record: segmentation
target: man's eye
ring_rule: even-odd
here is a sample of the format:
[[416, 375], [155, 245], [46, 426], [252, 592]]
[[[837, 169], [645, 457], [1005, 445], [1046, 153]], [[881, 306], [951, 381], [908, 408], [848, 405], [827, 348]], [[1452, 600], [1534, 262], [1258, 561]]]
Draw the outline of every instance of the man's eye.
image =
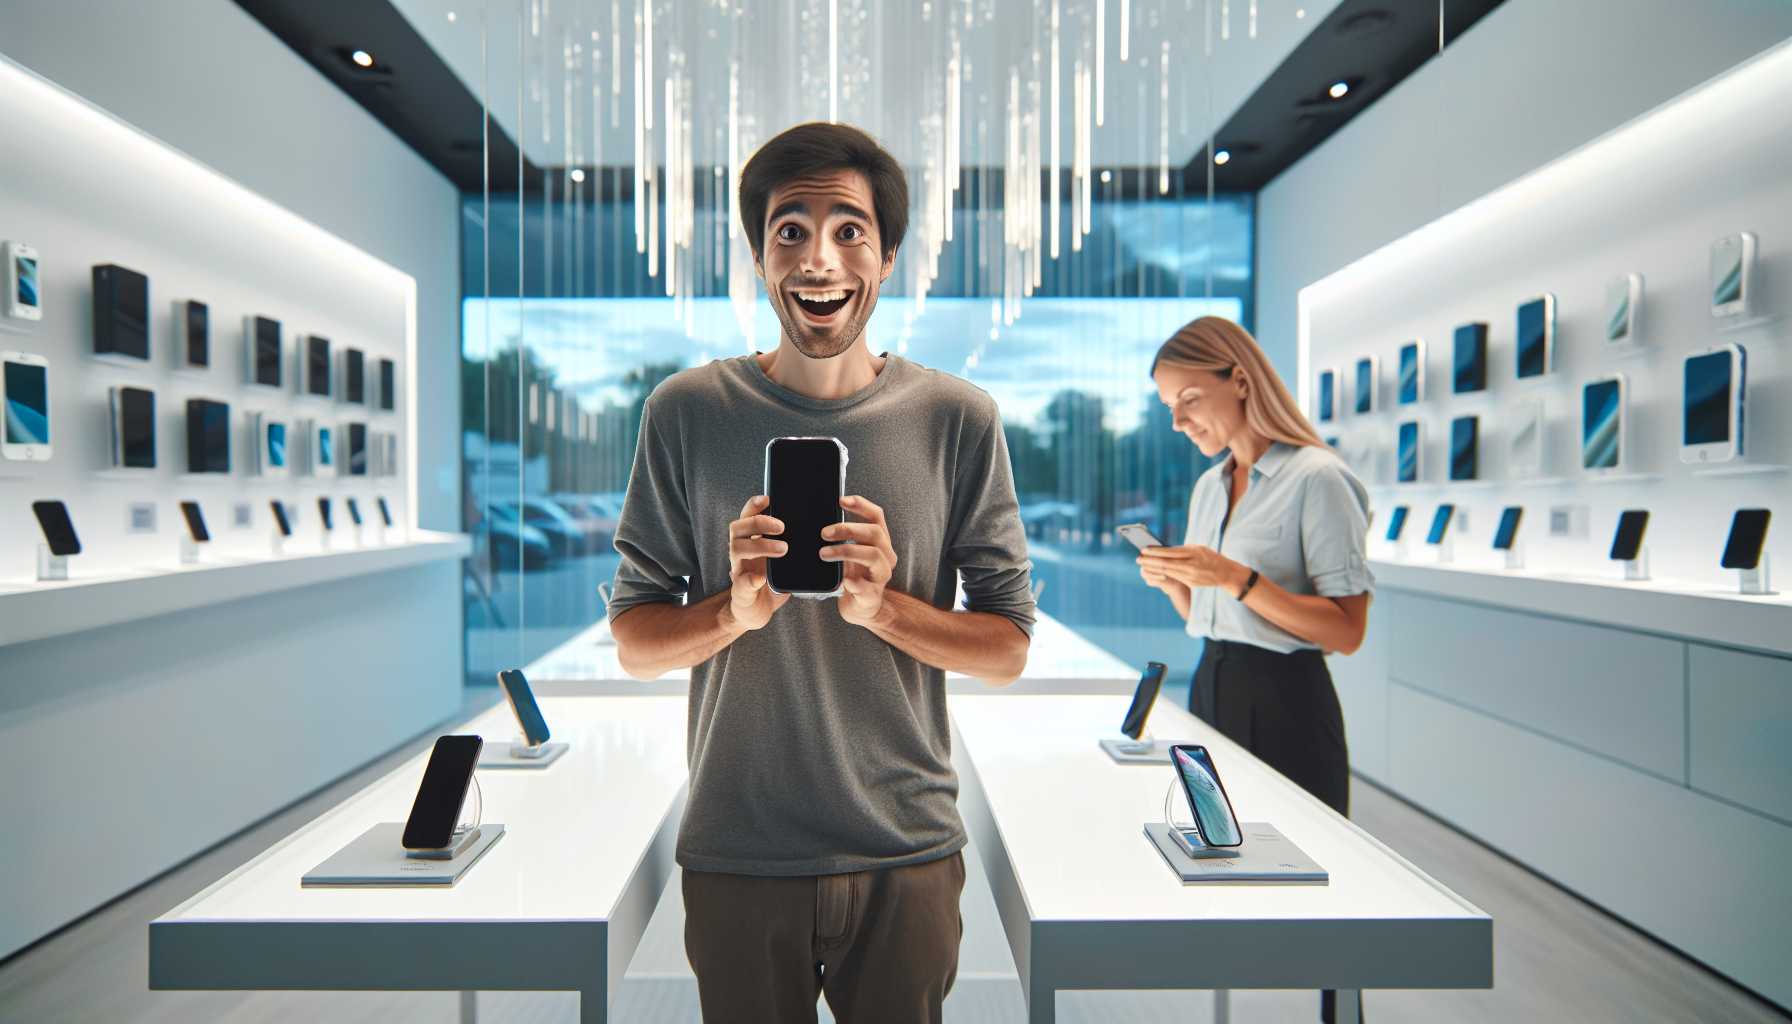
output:
[[777, 236], [784, 241], [794, 241], [801, 237], [801, 230], [796, 225], [790, 224], [786, 224], [778, 229]]
[[844, 240], [855, 240], [859, 238], [864, 234], [858, 226], [849, 224], [843, 227], [840, 232], [841, 236]]

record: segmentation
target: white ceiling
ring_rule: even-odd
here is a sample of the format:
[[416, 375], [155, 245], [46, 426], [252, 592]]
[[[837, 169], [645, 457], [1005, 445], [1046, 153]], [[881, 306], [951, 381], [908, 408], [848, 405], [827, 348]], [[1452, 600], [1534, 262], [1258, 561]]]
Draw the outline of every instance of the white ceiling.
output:
[[[640, 0], [392, 0], [396, 6], [476, 96], [487, 96], [496, 123], [539, 165], [634, 163], [634, 26]], [[1011, 70], [1020, 71], [1022, 108], [1028, 108], [1035, 45], [1040, 53], [1041, 111], [1050, 114], [1050, 0], [837, 0], [839, 23], [839, 119], [868, 129], [906, 163], [919, 163], [930, 151], [921, 126], [944, 111], [945, 66], [955, 31], [968, 69], [962, 92], [964, 165], [1002, 164]], [[1164, 41], [1170, 43], [1168, 140], [1171, 165], [1181, 167], [1340, 0], [1106, 0], [1106, 118], [1092, 138], [1094, 166], [1156, 165], [1160, 157], [1160, 61]], [[730, 64], [739, 60], [744, 149], [793, 123], [829, 117], [829, 0], [658, 0], [654, 14], [655, 123], [664, 122], [664, 78], [678, 53], [692, 85], [692, 152], [698, 165], [725, 161]], [[1071, 163], [1073, 61], [1082, 54], [1093, 56], [1095, 0], [1060, 0], [1061, 160]], [[1131, 7], [1131, 59], [1119, 60], [1121, 7]], [[1049, 128], [1041, 134], [1041, 162], [1050, 163]], [[575, 69], [568, 78], [565, 55], [576, 43]]]

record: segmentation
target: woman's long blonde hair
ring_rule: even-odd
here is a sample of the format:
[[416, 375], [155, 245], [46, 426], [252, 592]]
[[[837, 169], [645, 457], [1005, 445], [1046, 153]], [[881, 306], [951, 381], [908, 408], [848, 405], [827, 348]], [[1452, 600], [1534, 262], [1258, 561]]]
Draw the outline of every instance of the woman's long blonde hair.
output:
[[1205, 316], [1188, 323], [1161, 345], [1151, 365], [1151, 377], [1160, 365], [1170, 365], [1214, 373], [1227, 380], [1235, 370], [1243, 369], [1247, 382], [1244, 404], [1246, 425], [1262, 436], [1294, 446], [1327, 447], [1301, 410], [1251, 334], [1235, 323], [1220, 317]]

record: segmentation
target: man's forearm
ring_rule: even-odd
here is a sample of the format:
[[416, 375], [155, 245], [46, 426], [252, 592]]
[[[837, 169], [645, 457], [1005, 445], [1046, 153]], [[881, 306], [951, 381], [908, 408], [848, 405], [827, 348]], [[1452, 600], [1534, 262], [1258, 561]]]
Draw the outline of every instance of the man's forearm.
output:
[[734, 623], [729, 613], [730, 591], [723, 590], [693, 605], [659, 603], [639, 605], [620, 614], [612, 624], [612, 634], [617, 643], [619, 661], [626, 672], [638, 679], [651, 680], [671, 670], [688, 668], [707, 660], [725, 648], [747, 631]]
[[1000, 687], [1013, 682], [1025, 668], [1030, 638], [1010, 620], [994, 613], [939, 609], [924, 601], [892, 589], [886, 589], [882, 610], [868, 628], [882, 639], [920, 661], [945, 670], [963, 673]]

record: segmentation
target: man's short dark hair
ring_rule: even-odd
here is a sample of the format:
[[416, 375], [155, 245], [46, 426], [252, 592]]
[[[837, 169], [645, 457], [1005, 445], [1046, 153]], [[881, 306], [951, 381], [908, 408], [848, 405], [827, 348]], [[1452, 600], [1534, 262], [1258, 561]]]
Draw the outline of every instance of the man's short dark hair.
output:
[[893, 156], [864, 131], [844, 124], [811, 122], [789, 128], [763, 145], [743, 167], [738, 199], [743, 226], [756, 259], [762, 257], [767, 209], [773, 190], [793, 179], [844, 170], [858, 171], [868, 180], [872, 195], [882, 255], [885, 259], [900, 246], [906, 232], [909, 198], [905, 174]]

